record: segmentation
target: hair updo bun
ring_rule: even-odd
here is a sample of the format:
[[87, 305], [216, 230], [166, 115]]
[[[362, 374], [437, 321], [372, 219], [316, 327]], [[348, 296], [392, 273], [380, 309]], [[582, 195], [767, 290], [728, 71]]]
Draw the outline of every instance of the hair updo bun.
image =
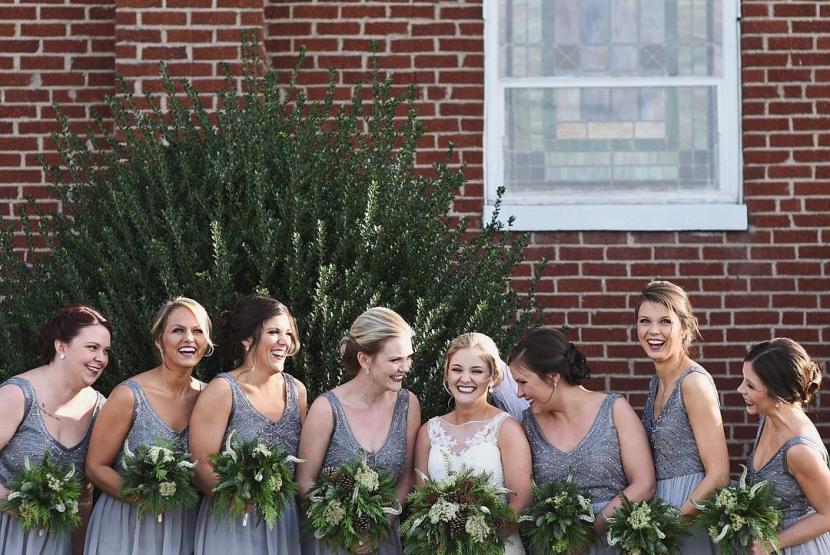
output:
[[383, 307], [374, 307], [367, 310], [355, 319], [347, 335], [342, 338], [339, 344], [339, 348], [343, 365], [351, 375], [355, 375], [360, 369], [360, 363], [357, 355], [362, 352], [370, 357], [380, 352], [387, 340], [398, 337], [406, 337], [411, 339], [414, 334], [408, 323], [398, 314], [393, 310]]
[[786, 338], [777, 338], [757, 344], [747, 355], [743, 361], [751, 364], [753, 370], [758, 376], [766, 387], [770, 396], [788, 403], [810, 404], [822, 381], [822, 375], [820, 365], [812, 360], [802, 346], [793, 340]]
[[591, 371], [588, 365], [586, 356], [572, 343], [562, 331], [548, 327], [539, 327], [531, 331], [514, 346], [508, 358], [508, 364], [516, 363], [533, 372], [544, 379], [552, 374], [557, 373], [570, 384], [577, 385], [590, 376]]
[[37, 344], [38, 350], [44, 362], [51, 362], [57, 354], [55, 348], [55, 341], [59, 340], [65, 343], [71, 342], [80, 332], [82, 328], [94, 325], [101, 325], [112, 334], [112, 328], [110, 323], [100, 312], [88, 306], [76, 304], [65, 307], [58, 311], [42, 328], [38, 337]]

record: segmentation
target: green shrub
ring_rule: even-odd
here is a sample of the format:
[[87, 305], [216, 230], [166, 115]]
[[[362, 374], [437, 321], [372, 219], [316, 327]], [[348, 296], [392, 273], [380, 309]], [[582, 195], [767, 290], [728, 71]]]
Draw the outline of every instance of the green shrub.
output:
[[[509, 232], [493, 219], [480, 233], [468, 233], [466, 221], [455, 222], [447, 213], [463, 181], [462, 169], [438, 163], [428, 178], [415, 171], [415, 152], [424, 127], [414, 112], [414, 92], [394, 95], [392, 82], [376, 77], [368, 87], [355, 86], [350, 104], [335, 104], [333, 84], [325, 101], [312, 103], [295, 84], [281, 85], [274, 72], [257, 77], [249, 61], [241, 78], [228, 75], [228, 90], [218, 95], [218, 111], [210, 113], [205, 98], [186, 81], [173, 82], [161, 67], [167, 94], [138, 102], [125, 92], [108, 101], [113, 120], [101, 121], [83, 137], [70, 132], [65, 118], [57, 138], [62, 164], [48, 169], [65, 211], [24, 221], [31, 250], [39, 236], [53, 252], [27, 267], [11, 249], [11, 228], [6, 223], [0, 243], [0, 310], [0, 376], [5, 377], [36, 365], [35, 340], [41, 324], [63, 304], [86, 301], [102, 310], [114, 322], [113, 353], [110, 367], [99, 382], [103, 391], [156, 363], [148, 328], [161, 301], [179, 293], [200, 300], [214, 317], [250, 291], [268, 291], [289, 306], [296, 316], [303, 346], [290, 368], [315, 395], [343, 381], [336, 344], [356, 316], [371, 305], [385, 305], [397, 310], [415, 327], [417, 358], [407, 385], [421, 397], [426, 416], [446, 410], [446, 398], [441, 387], [440, 362], [449, 340], [470, 329], [491, 334], [504, 349], [525, 328], [539, 322], [539, 310], [532, 293], [518, 293], [510, 288], [510, 275], [522, 259], [527, 237]], [[220, 349], [201, 365], [200, 375], [204, 380], [234, 363]]]

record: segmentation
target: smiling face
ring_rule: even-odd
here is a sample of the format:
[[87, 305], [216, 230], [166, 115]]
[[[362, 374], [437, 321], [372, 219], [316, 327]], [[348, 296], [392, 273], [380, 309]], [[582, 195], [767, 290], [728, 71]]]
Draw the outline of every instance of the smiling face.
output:
[[770, 395], [767, 388], [763, 383], [753, 368], [751, 362], [744, 362], [742, 369], [743, 379], [737, 390], [742, 396], [746, 406], [747, 413], [755, 415], [765, 414], [774, 409], [777, 400]]
[[375, 355], [369, 356], [364, 353], [358, 353], [358, 360], [363, 368], [368, 368], [371, 379], [387, 390], [398, 391], [402, 388], [402, 381], [412, 366], [413, 348], [410, 336], [392, 337], [383, 342], [381, 349]]
[[452, 354], [445, 376], [449, 390], [457, 404], [472, 403], [486, 398], [487, 391], [492, 384], [492, 375], [485, 359], [479, 351], [469, 348], [464, 348], [456, 351]]
[[[110, 333], [103, 325], [96, 324], [82, 327], [74, 338], [67, 343], [59, 340], [55, 341], [55, 347], [58, 358], [65, 368], [76, 375], [87, 386], [92, 385], [101, 374], [108, 364], [111, 338]], [[62, 354], [64, 359], [59, 359]]]
[[268, 369], [272, 372], [282, 372], [285, 366], [285, 362], [294, 344], [294, 333], [287, 314], [283, 313], [273, 316], [264, 322], [253, 355], [253, 362], [256, 368]]
[[158, 346], [162, 356], [163, 365], [171, 369], [191, 370], [200, 362], [204, 355], [208, 345], [205, 331], [194, 314], [188, 308], [180, 306], [172, 310], [167, 317], [162, 335]]
[[[536, 404], [538, 406], [546, 404], [552, 398], [555, 387], [552, 382], [541, 377], [531, 370], [526, 368], [519, 362], [512, 362], [509, 366], [510, 371], [517, 384], [517, 396], [525, 399], [532, 405]], [[554, 373], [550, 379], [556, 379], [559, 375]]]
[[683, 356], [685, 353], [683, 347], [683, 338], [684, 328], [676, 314], [667, 307], [659, 303], [647, 301], [639, 307], [637, 322], [637, 331], [639, 343], [648, 357], [656, 363]]

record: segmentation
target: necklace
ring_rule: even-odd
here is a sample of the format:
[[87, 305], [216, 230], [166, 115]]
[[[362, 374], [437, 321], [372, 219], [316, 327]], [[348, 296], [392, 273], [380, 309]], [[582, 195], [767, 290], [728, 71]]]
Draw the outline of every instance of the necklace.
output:
[[42, 412], [52, 418], [58, 421], [61, 421], [61, 417], [58, 416], [48, 411], [45, 407], [45, 403], [43, 402], [42, 401], [39, 407]]

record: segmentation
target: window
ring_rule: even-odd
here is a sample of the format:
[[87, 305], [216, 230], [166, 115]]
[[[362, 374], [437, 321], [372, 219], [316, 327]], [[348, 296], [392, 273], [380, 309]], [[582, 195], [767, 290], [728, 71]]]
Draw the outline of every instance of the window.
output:
[[683, 229], [708, 230], [747, 229], [746, 207], [742, 205], [739, 121], [737, 2], [730, 0], [486, 0], [485, 7], [485, 196], [485, 216], [490, 216], [498, 187], [505, 186], [501, 217], [515, 216], [517, 230], [666, 230]]

